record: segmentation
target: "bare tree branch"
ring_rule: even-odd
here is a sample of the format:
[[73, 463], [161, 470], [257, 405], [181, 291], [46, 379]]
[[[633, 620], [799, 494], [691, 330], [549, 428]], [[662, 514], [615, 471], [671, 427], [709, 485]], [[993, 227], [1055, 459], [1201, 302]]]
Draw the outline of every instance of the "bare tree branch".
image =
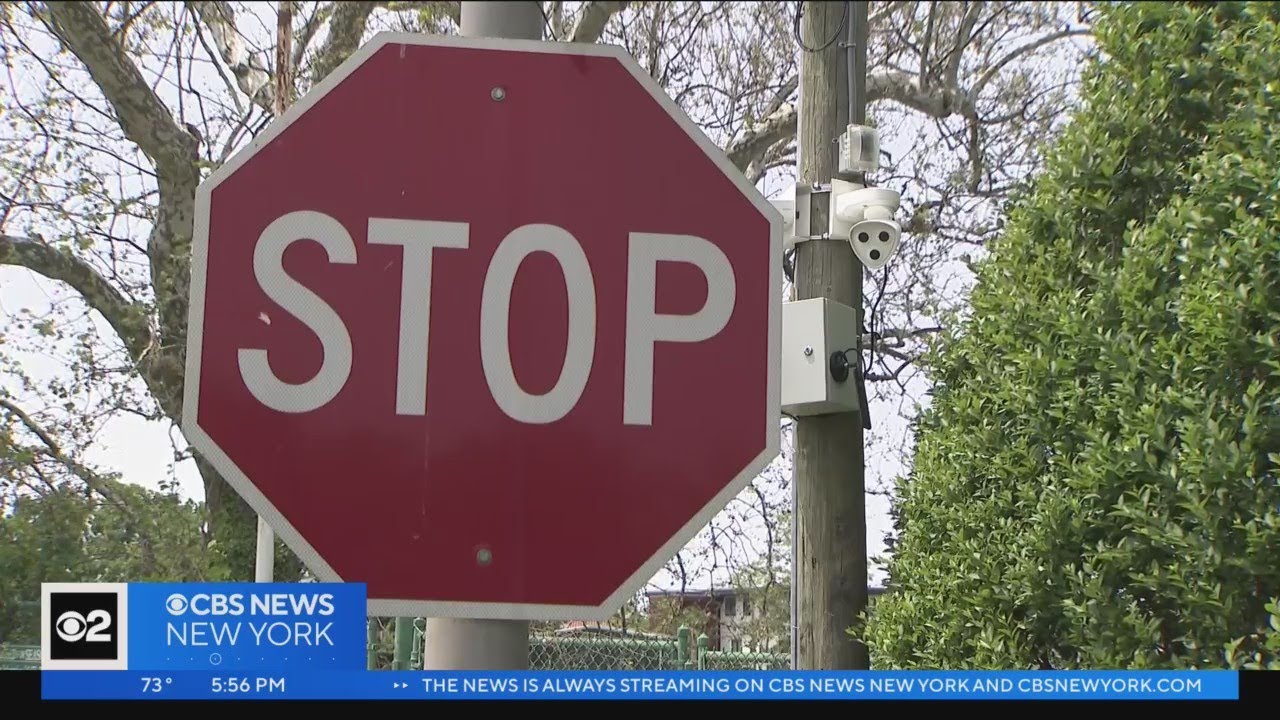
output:
[[[868, 103], [892, 101], [932, 117], [944, 118], [970, 107], [965, 96], [946, 88], [921, 89], [917, 77], [901, 71], [889, 70], [875, 73], [867, 78], [866, 87]], [[727, 152], [731, 161], [742, 170], [756, 162], [775, 144], [794, 137], [796, 130], [797, 115], [793, 105], [788, 104], [779, 108], [750, 131], [731, 144]], [[961, 107], [952, 106], [958, 98], [962, 101]]]
[[549, 39], [553, 41], [559, 41], [564, 37], [565, 27], [565, 21], [564, 4], [562, 0], [554, 0], [550, 3], [549, 22]]
[[965, 13], [962, 19], [946, 66], [945, 81], [947, 89], [957, 87], [960, 69], [965, 51], [970, 46], [973, 36], [973, 31], [985, 3], [979, 2], [965, 2]]
[[928, 326], [930, 327], [912, 328], [908, 329], [900, 328], [894, 328], [875, 331], [881, 340], [904, 340], [908, 338], [914, 338], [937, 333], [942, 332], [943, 328], [939, 326]]
[[114, 110], [122, 130], [155, 164], [158, 177], [184, 173], [196, 157], [197, 141], [190, 133], [179, 126], [166, 106], [150, 88], [136, 66], [128, 58], [111, 33], [104, 19], [89, 2], [57, 2], [46, 5], [55, 33], [82, 62]]
[[629, 3], [625, 0], [619, 1], [604, 1], [598, 0], [587, 3], [573, 31], [570, 42], [577, 43], [593, 43], [599, 40], [608, 21], [617, 13], [626, 8]]
[[211, 63], [227, 90], [227, 94], [238, 113], [244, 114], [245, 109], [237, 91], [237, 85], [226, 73], [221, 63], [216, 61], [220, 54], [211, 47], [205, 36], [206, 32], [202, 28], [203, 22], [194, 23], [194, 30], [198, 42], [211, 59]]
[[894, 102], [917, 111], [929, 117], [938, 118], [945, 118], [957, 111], [956, 100], [962, 96], [954, 86], [922, 88], [918, 76], [894, 70], [887, 70], [870, 75], [866, 82], [868, 104], [886, 100]]
[[15, 417], [33, 434], [38, 438], [55, 457], [61, 458], [63, 454], [57, 441], [50, 435], [27, 413], [20, 407], [0, 394], [0, 407], [6, 410]]
[[88, 305], [99, 312], [116, 331], [135, 361], [143, 357], [152, 343], [152, 334], [144, 307], [131, 301], [106, 280], [100, 273], [69, 251], [57, 249], [37, 239], [0, 235], [0, 265], [11, 265], [24, 267], [46, 278], [63, 283], [78, 292]]
[[1091, 30], [1087, 28], [1070, 28], [1043, 36], [1011, 51], [999, 60], [989, 66], [969, 90], [970, 101], [975, 102], [987, 84], [1006, 66], [1017, 58], [1058, 41], [1072, 37], [1086, 36], [1091, 34]]
[[266, 60], [247, 48], [243, 37], [236, 28], [236, 14], [228, 2], [217, 1], [197, 1], [189, 3], [209, 32], [222, 60], [232, 72], [241, 91], [254, 103], [270, 113], [273, 103], [273, 90]]
[[332, 12], [337, 4], [331, 4], [319, 6], [315, 9], [303, 24], [298, 33], [291, 57], [291, 67], [296, 71], [300, 66], [306, 51], [316, 33]]
[[925, 36], [921, 46], [919, 69], [918, 73], [923, 87], [928, 87], [930, 53], [933, 43], [935, 24], [938, 11], [936, 0], [931, 0], [925, 32]]
[[317, 82], [325, 77], [349, 57], [359, 45], [364, 33], [368, 18], [375, 6], [376, 2], [337, 2], [334, 6], [329, 26], [329, 33], [314, 62], [312, 81]]
[[799, 83], [799, 74], [794, 74], [786, 80], [776, 92], [774, 96], [766, 107], [764, 113], [767, 117], [780, 109], [798, 89]]
[[894, 0], [896, 1], [883, 3], [879, 9], [869, 17], [869, 25], [874, 28], [905, 4], [902, 0]]
[[61, 465], [82, 481], [89, 489], [104, 498], [118, 509], [124, 517], [129, 529], [140, 536], [146, 567], [154, 567], [155, 558], [152, 544], [143, 530], [144, 526], [133, 509], [122, 495], [116, 492], [117, 486], [115, 481], [98, 473], [82, 463], [67, 455], [57, 441], [28, 414], [21, 407], [0, 395], [0, 407], [15, 417], [45, 445], [43, 454]]
[[445, 2], [431, 3], [440, 6], [447, 16], [456, 24], [460, 24], [461, 18], [461, 11], [460, 2], [455, 1], [451, 2]]
[[794, 106], [788, 104], [778, 109], [732, 145], [728, 151], [728, 158], [743, 172], [777, 144], [794, 137], [796, 131], [797, 115]]
[[752, 184], [759, 183], [767, 173], [777, 168], [795, 166], [796, 160], [793, 146], [775, 145], [759, 163], [754, 163], [748, 166], [745, 172]]
[[[1068, 37], [1088, 35], [1090, 30], [1082, 28], [1072, 28], [1045, 35], [1017, 48], [989, 66], [966, 93], [959, 86], [959, 66], [968, 41], [961, 41], [950, 53], [943, 87], [927, 84], [928, 73], [915, 74], [898, 69], [884, 69], [870, 74], [866, 81], [867, 104], [890, 101], [937, 119], [958, 115], [971, 118], [977, 117], [976, 104], [982, 91], [1007, 65], [1020, 57]], [[726, 152], [736, 166], [743, 170], [754, 164], [759, 165], [764, 155], [772, 145], [793, 136], [796, 131], [796, 117], [794, 106], [781, 104], [790, 94], [790, 84], [776, 97], [772, 112], [756, 127], [733, 142]], [[982, 3], [968, 5], [959, 33], [963, 39], [966, 33], [971, 34], [979, 16]], [[927, 67], [922, 57], [921, 68]]]
[[155, 5], [155, 2], [149, 1], [141, 4], [130, 13], [128, 6], [124, 7], [124, 12], [128, 14], [121, 18], [120, 26], [113, 33], [123, 42], [133, 24], [137, 20], [148, 10]]

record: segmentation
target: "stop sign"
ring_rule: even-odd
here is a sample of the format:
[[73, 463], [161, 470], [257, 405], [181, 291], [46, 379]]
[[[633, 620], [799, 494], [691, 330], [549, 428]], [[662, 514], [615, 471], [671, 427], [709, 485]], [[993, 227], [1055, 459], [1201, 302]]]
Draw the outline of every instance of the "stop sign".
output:
[[373, 39], [206, 181], [198, 193], [193, 252], [184, 429], [188, 439], [323, 581], [367, 582], [372, 614], [521, 619], [602, 619], [614, 612], [778, 453], [782, 218], [643, 71], [619, 49], [605, 46], [386, 34]]

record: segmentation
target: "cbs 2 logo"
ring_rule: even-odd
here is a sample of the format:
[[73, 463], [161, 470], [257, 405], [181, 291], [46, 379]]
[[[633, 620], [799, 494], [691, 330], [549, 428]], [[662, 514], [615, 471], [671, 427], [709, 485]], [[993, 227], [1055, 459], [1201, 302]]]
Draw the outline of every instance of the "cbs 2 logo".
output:
[[107, 631], [112, 622], [112, 617], [108, 611], [101, 609], [96, 609], [89, 612], [87, 617], [76, 611], [66, 611], [59, 616], [55, 624], [55, 629], [59, 637], [66, 642], [77, 642], [83, 640], [87, 642], [110, 642], [111, 638]]

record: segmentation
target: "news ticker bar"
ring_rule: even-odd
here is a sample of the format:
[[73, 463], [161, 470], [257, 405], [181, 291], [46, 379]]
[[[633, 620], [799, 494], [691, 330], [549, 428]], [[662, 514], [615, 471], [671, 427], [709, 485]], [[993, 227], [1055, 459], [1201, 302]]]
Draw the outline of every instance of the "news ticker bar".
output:
[[42, 586], [41, 695], [48, 700], [174, 699], [179, 700], [253, 699], [339, 700], [358, 699], [813, 700], [1054, 700], [1073, 699], [1176, 700], [1239, 700], [1239, 674], [1233, 671], [917, 671], [812, 672], [774, 671], [592, 671], [452, 672], [367, 670], [367, 603], [364, 585], [355, 583], [47, 583]]
[[234, 700], [238, 699], [327, 700], [517, 700], [526, 699], [593, 700], [901, 700], [1239, 700], [1239, 674], [1234, 671], [854, 671], [846, 672], [772, 671], [558, 671], [325, 671], [229, 672], [183, 671], [165, 672], [61, 670], [41, 672], [43, 700]]

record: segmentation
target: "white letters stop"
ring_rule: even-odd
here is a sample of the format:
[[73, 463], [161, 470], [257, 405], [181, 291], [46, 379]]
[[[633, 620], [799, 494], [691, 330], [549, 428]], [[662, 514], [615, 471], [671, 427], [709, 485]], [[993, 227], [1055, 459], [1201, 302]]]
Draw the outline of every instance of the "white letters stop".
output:
[[[489, 263], [482, 290], [479, 334], [484, 376], [495, 402], [510, 418], [529, 424], [552, 423], [571, 411], [584, 391], [594, 359], [597, 314], [592, 271], [579, 242], [568, 231], [550, 224], [530, 224], [515, 229], [499, 243]], [[654, 347], [657, 342], [700, 342], [716, 335], [726, 326], [735, 305], [736, 287], [732, 265], [718, 247], [699, 237], [635, 232], [629, 235], [626, 299], [623, 422], [628, 425], [650, 425], [652, 417]], [[283, 382], [272, 372], [265, 349], [239, 349], [240, 373], [250, 393], [261, 403], [279, 412], [302, 413], [320, 408], [337, 396], [349, 378], [353, 352], [348, 326], [327, 302], [283, 271], [283, 253], [294, 241], [313, 240], [325, 248], [330, 262], [356, 264], [357, 252], [351, 234], [333, 217], [314, 211], [296, 211], [280, 217], [263, 231], [255, 247], [253, 264], [256, 279], [268, 297], [307, 326], [321, 341], [324, 359], [317, 373], [302, 383]], [[368, 243], [401, 246], [403, 252], [395, 411], [398, 415], [422, 415], [426, 412], [433, 254], [436, 248], [462, 250], [469, 246], [468, 223], [372, 218], [368, 222]], [[567, 347], [559, 377], [553, 388], [542, 394], [529, 394], [516, 382], [508, 335], [511, 289], [523, 260], [535, 252], [548, 252], [557, 262], [563, 275], [569, 303]], [[707, 280], [707, 299], [700, 310], [688, 316], [656, 313], [656, 268], [659, 261], [688, 263], [698, 268]]]

